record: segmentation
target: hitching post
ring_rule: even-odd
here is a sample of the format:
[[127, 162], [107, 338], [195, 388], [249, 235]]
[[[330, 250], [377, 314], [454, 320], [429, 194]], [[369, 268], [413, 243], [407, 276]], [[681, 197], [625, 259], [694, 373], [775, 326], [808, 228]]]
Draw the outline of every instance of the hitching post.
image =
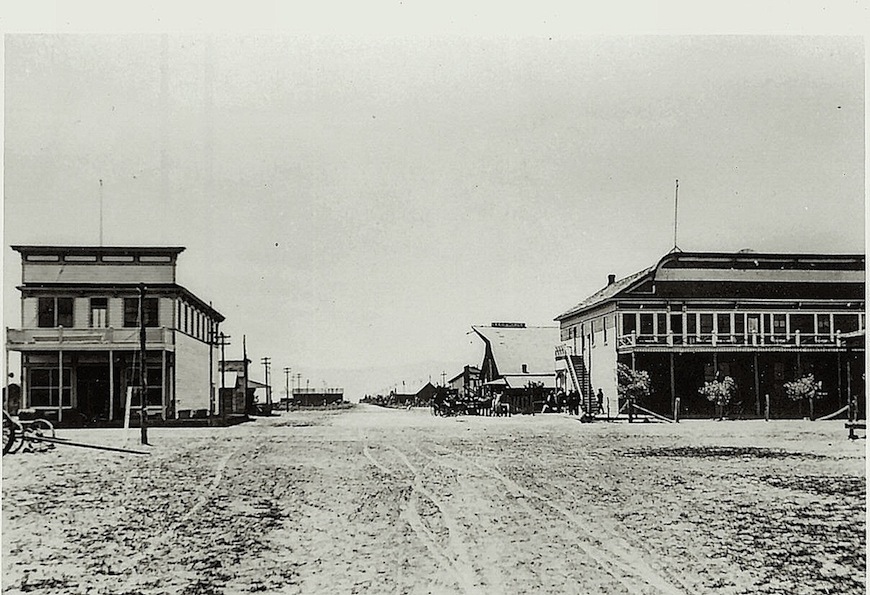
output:
[[765, 393], [765, 421], [769, 421], [770, 417], [770, 400], [769, 393]]

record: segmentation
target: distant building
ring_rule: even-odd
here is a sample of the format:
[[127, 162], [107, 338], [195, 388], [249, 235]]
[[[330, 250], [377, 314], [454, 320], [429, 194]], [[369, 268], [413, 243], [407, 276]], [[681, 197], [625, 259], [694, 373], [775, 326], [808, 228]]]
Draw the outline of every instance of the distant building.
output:
[[475, 393], [480, 385], [480, 369], [473, 366], [465, 365], [463, 371], [448, 381], [449, 388], [456, 390], [460, 398], [462, 398]]
[[343, 388], [324, 388], [320, 389], [310, 388], [292, 388], [293, 402], [293, 406], [302, 407], [325, 406], [343, 402]]
[[558, 327], [528, 327], [523, 323], [494, 322], [489, 326], [473, 326], [472, 329], [485, 343], [485, 351], [480, 370], [480, 380], [486, 394], [491, 394], [496, 391], [505, 395], [513, 411], [530, 413], [540, 411], [545, 393], [554, 391], [556, 384], [556, 377], [553, 355], [554, 344], [558, 341], [559, 333]]
[[123, 419], [128, 389], [132, 391], [133, 404], [138, 411], [140, 356], [139, 286], [144, 283], [146, 290], [142, 315], [146, 329], [146, 403], [149, 416], [165, 419], [175, 418], [180, 410], [216, 413], [216, 354], [213, 340], [224, 317], [205, 301], [176, 282], [176, 260], [183, 247], [116, 247], [12, 246], [22, 257], [21, 327], [7, 329], [6, 350], [21, 352], [22, 407], [36, 409], [42, 415], [72, 425]]
[[[714, 407], [697, 393], [706, 381], [731, 375], [739, 388], [734, 407], [750, 417], [763, 415], [765, 395], [769, 395], [772, 415], [787, 417], [805, 415], [802, 404], [786, 399], [783, 384], [809, 372], [822, 382], [825, 393], [814, 408], [819, 415], [832, 412], [847, 404], [849, 394], [864, 394], [864, 344], [862, 331], [865, 327], [865, 257], [861, 255], [837, 255], [673, 252], [660, 259], [655, 265], [620, 280], [611, 275], [606, 286], [556, 318], [560, 325], [560, 342], [555, 351], [559, 385], [582, 391], [587, 402], [599, 388], [604, 391], [606, 412], [614, 416], [619, 410], [616, 369], [618, 362], [650, 373], [654, 393], [648, 404], [657, 413], [672, 415], [676, 397], [680, 397], [681, 415], [712, 416]], [[844, 340], [846, 336], [861, 336], [853, 342]]]
[[221, 400], [221, 412], [225, 415], [233, 415], [252, 414], [256, 409], [255, 403], [265, 403], [265, 394], [269, 387], [265, 384], [246, 376], [249, 372], [251, 360], [227, 360], [219, 365], [220, 369], [219, 381]]

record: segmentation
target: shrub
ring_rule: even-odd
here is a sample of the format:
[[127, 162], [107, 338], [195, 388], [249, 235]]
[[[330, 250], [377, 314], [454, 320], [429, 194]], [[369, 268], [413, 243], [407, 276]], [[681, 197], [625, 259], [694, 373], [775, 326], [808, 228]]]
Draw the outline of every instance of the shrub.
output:
[[736, 383], [730, 376], [726, 376], [720, 381], [713, 381], [707, 382], [699, 389], [699, 393], [707, 399], [719, 407], [726, 408], [736, 394]]
[[811, 400], [815, 399], [821, 388], [821, 381], [816, 381], [813, 374], [808, 374], [791, 382], [786, 382], [783, 386], [787, 396], [792, 400], [796, 401], [804, 399]]
[[624, 364], [621, 363], [617, 365], [618, 395], [621, 399], [626, 399], [632, 402], [637, 403], [648, 397], [651, 391], [651, 384], [648, 372], [640, 370], [634, 370]]

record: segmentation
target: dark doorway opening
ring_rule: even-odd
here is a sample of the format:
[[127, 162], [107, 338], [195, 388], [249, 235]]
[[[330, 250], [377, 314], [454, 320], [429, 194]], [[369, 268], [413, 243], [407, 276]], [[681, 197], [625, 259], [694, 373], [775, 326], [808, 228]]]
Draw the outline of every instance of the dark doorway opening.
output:
[[110, 385], [108, 365], [103, 366], [79, 366], [76, 371], [77, 409], [89, 420], [103, 420], [108, 419], [109, 399], [109, 389]]

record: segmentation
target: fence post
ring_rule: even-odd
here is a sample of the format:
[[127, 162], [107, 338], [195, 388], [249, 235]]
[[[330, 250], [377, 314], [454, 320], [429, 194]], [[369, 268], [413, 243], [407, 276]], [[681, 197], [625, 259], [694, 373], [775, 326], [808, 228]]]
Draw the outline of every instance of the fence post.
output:
[[765, 421], [769, 421], [770, 415], [770, 400], [769, 393], [765, 393]]
[[674, 412], [674, 420], [677, 424], [679, 421], [680, 401], [680, 397], [676, 397], [675, 399]]

